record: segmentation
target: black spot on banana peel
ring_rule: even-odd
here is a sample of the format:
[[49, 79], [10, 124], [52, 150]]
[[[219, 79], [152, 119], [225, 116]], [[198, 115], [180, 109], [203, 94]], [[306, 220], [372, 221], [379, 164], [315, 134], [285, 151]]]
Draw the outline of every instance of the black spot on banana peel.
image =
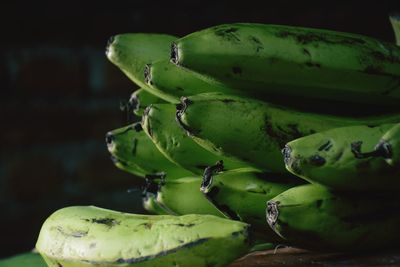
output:
[[326, 162], [325, 158], [321, 157], [323, 156], [318, 155], [314, 155], [309, 158], [310, 163], [315, 166], [321, 166], [325, 164]]
[[373, 151], [367, 152], [361, 152], [362, 143], [364, 143], [362, 141], [358, 141], [351, 143], [351, 151], [354, 155], [355, 157], [359, 159], [363, 159], [373, 157], [382, 157], [385, 159], [390, 159], [392, 155], [392, 152], [391, 145], [383, 140], [381, 140], [377, 145]]
[[188, 127], [187, 125], [182, 122], [182, 117], [186, 110], [188, 106], [188, 105], [192, 103], [187, 97], [181, 97], [180, 101], [181, 102], [176, 105], [176, 115], [175, 117], [178, 124], [183, 130], [185, 130], [188, 135], [192, 135], [193, 130]]
[[170, 58], [171, 62], [175, 64], [180, 65], [179, 60], [179, 54], [178, 50], [179, 51], [178, 47], [176, 43], [172, 43], [171, 46], [171, 54]]
[[223, 171], [224, 168], [222, 159], [215, 164], [215, 165], [207, 167], [204, 171], [203, 178], [200, 189], [203, 193], [207, 192], [207, 191], [211, 185], [213, 180], [213, 175], [214, 175], [219, 172]]
[[329, 139], [327, 142], [322, 145], [318, 148], [318, 151], [324, 151], [322, 150], [326, 151], [329, 151], [332, 147], [333, 145]]

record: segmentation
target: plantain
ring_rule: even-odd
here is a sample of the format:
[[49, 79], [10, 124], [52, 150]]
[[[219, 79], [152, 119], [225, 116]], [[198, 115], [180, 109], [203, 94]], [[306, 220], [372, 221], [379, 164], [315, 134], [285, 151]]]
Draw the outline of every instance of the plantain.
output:
[[0, 267], [21, 267], [25, 266], [30, 267], [47, 267], [47, 265], [39, 253], [35, 252], [27, 252], [19, 254], [3, 259], [0, 260]]
[[142, 177], [155, 174], [165, 176], [169, 179], [172, 177], [181, 177], [193, 175], [191, 172], [181, 168], [164, 157], [153, 143], [144, 132], [140, 123], [136, 123], [108, 132], [106, 135], [106, 140], [108, 151], [111, 153], [113, 161], [118, 168]]
[[375, 126], [386, 123], [400, 122], [400, 115], [391, 115], [368, 117], [349, 117], [301, 112], [292, 109], [242, 97], [226, 95], [218, 93], [210, 93], [181, 98], [181, 104], [177, 105], [176, 117], [178, 122], [197, 143], [216, 154], [228, 156], [246, 162], [252, 167], [267, 171], [278, 173], [286, 172], [285, 166], [281, 152], [287, 142], [310, 134], [334, 128], [355, 125], [362, 125]]
[[165, 101], [154, 95], [142, 88], [140, 88], [132, 93], [130, 97], [127, 106], [128, 104], [129, 110], [133, 111], [134, 114], [138, 116], [142, 116], [144, 111], [146, 107], [152, 104], [159, 103], [166, 103]]
[[249, 168], [248, 164], [237, 160], [233, 160], [222, 155], [216, 155], [200, 146], [182, 130], [177, 123], [175, 117], [176, 109], [175, 105], [169, 104], [155, 104], [148, 107], [142, 118], [142, 124], [143, 128], [146, 133], [166, 158], [180, 166], [198, 175], [202, 175], [206, 167], [213, 165], [218, 161], [222, 160], [226, 169]]
[[396, 124], [383, 124], [376, 127], [371, 127], [364, 125], [351, 126], [336, 128], [296, 139], [288, 143], [283, 150], [285, 164], [287, 169], [294, 174], [310, 182], [318, 183], [337, 190], [394, 190], [400, 183], [398, 178], [400, 171], [387, 164], [386, 160], [391, 160], [391, 138], [384, 142], [384, 137], [378, 145], [377, 144], [383, 135]]
[[225, 214], [226, 217], [235, 220], [243, 221], [250, 224], [252, 228], [263, 234], [267, 240], [271, 241], [276, 240], [277, 236], [270, 229], [266, 228], [265, 219], [265, 203], [272, 198], [299, 183], [297, 183], [281, 175], [267, 174], [257, 171], [242, 171], [238, 170], [226, 171], [222, 171], [223, 165], [220, 163], [206, 169], [203, 177], [203, 181], [200, 189], [212, 204]]
[[315, 250], [346, 251], [358, 251], [380, 249], [398, 244], [400, 231], [399, 227], [400, 217], [398, 213], [399, 201], [384, 196], [358, 195], [352, 193], [345, 195], [333, 193], [326, 188], [315, 184], [308, 184], [295, 187], [288, 190], [268, 201], [266, 212], [267, 221], [271, 228], [291, 244]]
[[208, 201], [199, 189], [202, 181], [201, 176], [193, 176], [191, 177], [185, 177], [177, 179], [168, 180], [164, 179], [154, 179], [149, 182], [145, 190], [146, 194], [151, 194], [156, 196], [157, 203], [171, 214], [177, 215], [194, 214], [208, 214], [221, 217], [225, 217], [222, 213]]
[[126, 33], [113, 36], [109, 39], [106, 49], [106, 57], [115, 65], [131, 80], [138, 86], [167, 101], [172, 100], [164, 95], [157, 94], [158, 91], [153, 90], [149, 87], [148, 87], [143, 75], [146, 64], [151, 62], [169, 58], [169, 49], [171, 42], [175, 40], [175, 36], [163, 34], [133, 33]]
[[229, 94], [246, 95], [250, 93], [251, 96], [251, 91], [243, 91], [232, 89], [210, 77], [197, 73], [188, 69], [179, 67], [167, 60], [161, 60], [147, 65], [145, 71], [145, 80], [148, 86], [165, 94], [176, 100], [172, 103], [179, 103], [180, 96], [189, 96], [201, 93], [214, 92], [220, 92]]
[[366, 104], [371, 106], [390, 107], [398, 110], [398, 102], [400, 98], [400, 48], [392, 44], [369, 37], [355, 34], [318, 29], [275, 25], [248, 23], [236, 23], [220, 25], [192, 33], [177, 40], [173, 43], [171, 51], [171, 61], [180, 66], [214, 78], [231, 88], [248, 91], [253, 90], [261, 95], [301, 97], [303, 99], [312, 98], [317, 102], [328, 103], [333, 100], [354, 104], [354, 110], [358, 109], [357, 104]]
[[84, 266], [96, 266], [101, 267], [122, 266], [126, 267], [135, 266], [225, 266], [230, 262], [247, 252], [249, 248], [248, 235], [248, 224], [229, 220], [210, 215], [187, 215], [183, 216], [161, 215], [142, 215], [125, 213], [88, 206], [76, 206], [61, 209], [52, 214], [43, 224], [36, 245], [37, 249], [46, 261], [49, 266], [79, 267]]

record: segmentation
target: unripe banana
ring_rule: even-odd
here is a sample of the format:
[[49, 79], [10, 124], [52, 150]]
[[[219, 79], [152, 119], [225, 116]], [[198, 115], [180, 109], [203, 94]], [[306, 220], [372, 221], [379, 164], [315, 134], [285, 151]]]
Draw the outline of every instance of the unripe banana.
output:
[[173, 212], [164, 206], [160, 204], [157, 200], [157, 193], [159, 188], [159, 184], [152, 182], [155, 180], [166, 180], [162, 178], [148, 177], [145, 180], [146, 184], [142, 192], [142, 201], [144, 209], [150, 213], [150, 214], [161, 215], [178, 215]]
[[180, 96], [189, 96], [201, 93], [214, 92], [220, 92], [230, 94], [248, 95], [252, 92], [232, 89], [210, 77], [205, 76], [185, 68], [179, 67], [167, 60], [163, 60], [151, 63], [146, 66], [145, 75], [145, 80], [149, 87], [169, 95], [177, 100], [173, 103], [179, 103]]
[[359, 196], [353, 194], [345, 196], [332, 193], [324, 187], [314, 184], [309, 184], [291, 188], [267, 202], [267, 221], [271, 228], [293, 245], [319, 250], [357, 251], [373, 249], [380, 249], [398, 244], [400, 233], [400, 216], [398, 212], [399, 200], [386, 199], [382, 196], [377, 197], [370, 194]]
[[94, 266], [102, 267], [159, 266], [224, 266], [248, 251], [248, 224], [229, 220], [210, 215], [188, 215], [182, 216], [160, 215], [141, 215], [124, 213], [93, 207], [78, 206], [64, 208], [53, 213], [43, 224], [36, 246], [37, 249], [45, 259], [49, 266], [79, 267]]
[[224, 166], [226, 170], [239, 168], [244, 168], [248, 167], [248, 164], [237, 160], [233, 160], [222, 155], [216, 155], [200, 146], [191, 138], [181, 128], [177, 123], [175, 118], [176, 110], [175, 105], [169, 104], [156, 104], [148, 107], [148, 108], [142, 118], [142, 125], [144, 130], [157, 147], [164, 155], [166, 158], [180, 166], [196, 174], [201, 175], [203, 174], [205, 168], [212, 165], [221, 160], [224, 162]]
[[47, 265], [40, 254], [36, 252], [28, 252], [20, 254], [4, 259], [0, 259], [0, 267], [47, 267]]
[[151, 62], [165, 59], [166, 61], [169, 57], [170, 51], [170, 45], [177, 37], [169, 35], [163, 34], [133, 33], [129, 33], [125, 34], [121, 34], [111, 37], [108, 42], [106, 50], [106, 57], [114, 64], [131, 80], [137, 85], [160, 97], [167, 101], [172, 99], [165, 99], [165, 95], [161, 95], [157, 94], [158, 91], [153, 90], [148, 86], [144, 80], [144, 72], [146, 64]]
[[400, 14], [393, 14], [389, 16], [389, 19], [392, 26], [393, 31], [395, 36], [395, 40], [397, 45], [400, 46]]
[[377, 144], [384, 133], [385, 133], [396, 124], [384, 124], [376, 127], [362, 126], [353, 126], [336, 128], [296, 139], [288, 143], [283, 150], [285, 164], [287, 169], [294, 174], [310, 182], [315, 182], [339, 190], [395, 190], [400, 183], [399, 177], [400, 172], [386, 163], [385, 159], [390, 159], [390, 143], [382, 141], [381, 145], [377, 146]]
[[235, 23], [216, 26], [190, 34], [175, 41], [172, 46], [171, 59], [174, 63], [197, 72], [213, 77], [232, 88], [243, 90], [256, 90], [259, 94], [284, 95], [306, 98], [322, 99], [327, 103], [332, 100], [337, 100], [343, 102], [360, 103], [378, 106], [391, 106], [398, 109], [398, 102], [400, 98], [400, 49], [393, 44], [380, 41], [370, 37], [354, 34], [326, 30], [276, 25], [271, 25], [248, 23]]
[[255, 100], [250, 100], [243, 97], [231, 96], [215, 93], [208, 93], [181, 99], [181, 104], [177, 106], [177, 120], [180, 124], [196, 142], [208, 150], [241, 160], [256, 168], [273, 172], [286, 172], [281, 150], [286, 143], [297, 138], [333, 128], [355, 125], [362, 125], [375, 126], [385, 123], [400, 122], [400, 115], [373, 117], [364, 117], [352, 118], [301, 112]]
[[166, 103], [165, 101], [142, 88], [140, 88], [131, 94], [131, 96], [128, 102], [129, 109], [133, 111], [134, 114], [138, 116], [142, 116], [144, 111], [146, 107], [152, 104], [159, 103]]
[[178, 179], [157, 181], [156, 179], [147, 184], [146, 193], [156, 195], [156, 199], [157, 203], [170, 213], [175, 215], [196, 214], [207, 214], [224, 217], [223, 213], [222, 213], [207, 200], [200, 190], [200, 187], [202, 180], [200, 176], [196, 177], [186, 177]]
[[223, 166], [218, 164], [206, 169], [201, 186], [201, 190], [210, 202], [227, 216], [231, 219], [243, 221], [250, 224], [252, 228], [264, 234], [269, 241], [277, 240], [277, 236], [270, 229], [266, 228], [265, 219], [265, 203], [272, 198], [297, 184], [292, 182], [284, 183], [288, 179], [282, 176], [252, 171], [238, 171], [234, 170], [225, 172], [221, 172]]
[[399, 123], [395, 125], [384, 134], [378, 144], [376, 145], [375, 150], [380, 151], [386, 151], [385, 159], [388, 164], [394, 167], [398, 170], [400, 169], [400, 123]]
[[135, 123], [135, 124], [123, 127], [109, 132], [106, 136], [107, 147], [112, 156], [114, 162], [116, 166], [124, 170], [143, 177], [150, 174], [159, 174], [163, 173], [169, 179], [173, 177], [184, 177], [193, 175], [191, 172], [181, 168], [164, 157], [153, 143], [143, 131], [140, 123]]

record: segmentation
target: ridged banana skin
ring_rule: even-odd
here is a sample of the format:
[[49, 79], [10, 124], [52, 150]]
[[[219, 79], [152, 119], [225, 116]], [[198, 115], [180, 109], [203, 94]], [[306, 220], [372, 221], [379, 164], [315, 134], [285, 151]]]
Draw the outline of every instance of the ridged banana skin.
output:
[[175, 97], [176, 101], [173, 103], [179, 103], [180, 96], [188, 96], [210, 92], [219, 92], [238, 95], [249, 95], [254, 96], [251, 91], [236, 90], [229, 87], [224, 84], [217, 81], [213, 78], [195, 72], [188, 69], [179, 67], [168, 60], [162, 60], [160, 61], [154, 62], [148, 65], [145, 73], [148, 86], [163, 93], [170, 95], [171, 98]]
[[272, 198], [296, 185], [295, 183], [283, 183], [268, 181], [268, 178], [275, 181], [280, 180], [285, 180], [285, 178], [279, 177], [273, 177], [279, 175], [269, 174], [264, 174], [260, 172], [248, 171], [227, 171], [214, 174], [208, 181], [204, 181], [201, 190], [208, 200], [225, 214], [229, 218], [242, 221], [250, 224], [252, 228], [262, 233], [269, 242], [277, 240], [278, 236], [272, 231], [266, 227], [265, 216], [265, 203]]
[[209, 215], [190, 215], [182, 216], [160, 215], [141, 215], [124, 213], [92, 207], [79, 206], [65, 208], [55, 212], [45, 221], [40, 232], [36, 247], [46, 261], [49, 266], [80, 267], [92, 266], [107, 267], [122, 266], [126, 267], [133, 266], [225, 266], [230, 262], [247, 252], [249, 248], [247, 241], [248, 225]]
[[18, 254], [8, 258], [0, 260], [0, 267], [47, 267], [47, 265], [40, 254], [36, 252], [25, 252], [27, 253]]
[[196, 174], [201, 175], [203, 174], [205, 167], [213, 165], [221, 159], [224, 163], [225, 170], [249, 167], [249, 164], [220, 155], [217, 155], [207, 150], [198, 144], [190, 137], [186, 133], [178, 124], [175, 117], [176, 111], [175, 105], [169, 104], [155, 104], [150, 106], [149, 106], [142, 118], [142, 125], [144, 130], [157, 147], [164, 155], [166, 158], [180, 166]]
[[342, 190], [395, 190], [400, 183], [399, 179], [400, 169], [396, 169], [386, 163], [386, 159], [390, 157], [390, 151], [384, 147], [376, 145], [384, 134], [396, 124], [384, 124], [376, 127], [360, 126], [341, 127], [303, 137], [292, 141], [288, 143], [283, 151], [286, 168], [292, 173], [312, 183], [318, 183], [333, 189]]
[[400, 219], [398, 212], [399, 204], [398, 200], [386, 199], [381, 196], [349, 194], [345, 196], [331, 193], [327, 188], [314, 184], [309, 184], [292, 188], [280, 194], [267, 203], [267, 221], [271, 228], [284, 238], [291, 244], [298, 246], [315, 250], [346, 251], [359, 251], [375, 249], [381, 249], [398, 244], [400, 231], [399, 227]]
[[[107, 45], [106, 52], [107, 58], [115, 65], [131, 80], [137, 85], [164, 99], [165, 95], [160, 95], [155, 91], [148, 87], [144, 79], [144, 72], [146, 64], [163, 59], [168, 60], [170, 53], [170, 45], [177, 37], [171, 35], [161, 34], [137, 33], [127, 33], [125, 34], [121, 34], [111, 37]], [[172, 99], [165, 99], [167, 101]]]
[[400, 169], [400, 123], [399, 123], [395, 125], [384, 134], [378, 144], [377, 144], [375, 149], [378, 148], [382, 148], [388, 151], [389, 154], [385, 159], [388, 164], [394, 167], [398, 170]]
[[222, 212], [217, 209], [214, 205], [210, 203], [200, 190], [200, 188], [202, 181], [202, 177], [184, 177], [186, 178], [175, 179], [170, 181], [166, 181], [160, 185], [159, 190], [157, 193], [157, 202], [169, 210], [173, 211], [176, 215], [197, 214], [207, 214], [221, 217], [225, 217]]
[[289, 141], [315, 133], [334, 128], [355, 125], [364, 125], [375, 126], [386, 123], [400, 122], [400, 115], [391, 115], [375, 117], [360, 117], [356, 118], [301, 112], [263, 102], [236, 96], [230, 96], [218, 93], [208, 93], [181, 99], [181, 104], [177, 106], [177, 119], [180, 124], [196, 142], [210, 151], [235, 158], [245, 162], [256, 168], [273, 172], [287, 172], [281, 151]]
[[216, 26], [190, 34], [175, 41], [172, 47], [171, 59], [177, 64], [194, 71], [214, 77], [230, 87], [243, 90], [255, 90], [261, 94], [299, 96], [309, 98], [332, 100], [338, 100], [343, 102], [360, 103], [382, 106], [397, 106], [400, 95], [400, 49], [393, 44], [382, 42], [373, 38], [355, 34], [316, 29], [286, 26], [245, 23], [235, 23]]
[[115, 164], [119, 168], [132, 173], [136, 175], [136, 171], [140, 174], [148, 175], [164, 173], [167, 179], [172, 179], [169, 177], [184, 177], [194, 175], [189, 171], [184, 169], [169, 161], [157, 148], [145, 133], [141, 127], [140, 123], [136, 123], [109, 132], [106, 136], [107, 146], [108, 150], [112, 156]]
[[132, 93], [129, 100], [129, 106], [133, 108], [132, 109], [133, 113], [138, 116], [142, 116], [146, 107], [152, 104], [159, 103], [166, 103], [166, 101], [165, 101], [142, 88], [140, 88]]

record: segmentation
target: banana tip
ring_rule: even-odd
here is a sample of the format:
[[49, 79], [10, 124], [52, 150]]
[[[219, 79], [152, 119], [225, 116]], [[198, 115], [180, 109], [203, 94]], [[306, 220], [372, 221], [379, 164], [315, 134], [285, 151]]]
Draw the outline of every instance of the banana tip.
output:
[[172, 43], [171, 46], [171, 54], [170, 58], [171, 62], [178, 65], [179, 63], [179, 58], [178, 45], [176, 43]]
[[267, 204], [266, 215], [266, 219], [268, 224], [275, 233], [276, 231], [276, 225], [279, 215], [279, 210], [278, 206], [279, 202], [272, 201], [268, 201]]
[[112, 36], [108, 39], [105, 51], [106, 56], [109, 57], [111, 49], [110, 50], [112, 43], [113, 45], [114, 39], [115, 41], [115, 36]]
[[152, 83], [151, 68], [151, 64], [146, 64], [144, 70], [144, 77], [145, 83], [146, 83], [151, 85]]

